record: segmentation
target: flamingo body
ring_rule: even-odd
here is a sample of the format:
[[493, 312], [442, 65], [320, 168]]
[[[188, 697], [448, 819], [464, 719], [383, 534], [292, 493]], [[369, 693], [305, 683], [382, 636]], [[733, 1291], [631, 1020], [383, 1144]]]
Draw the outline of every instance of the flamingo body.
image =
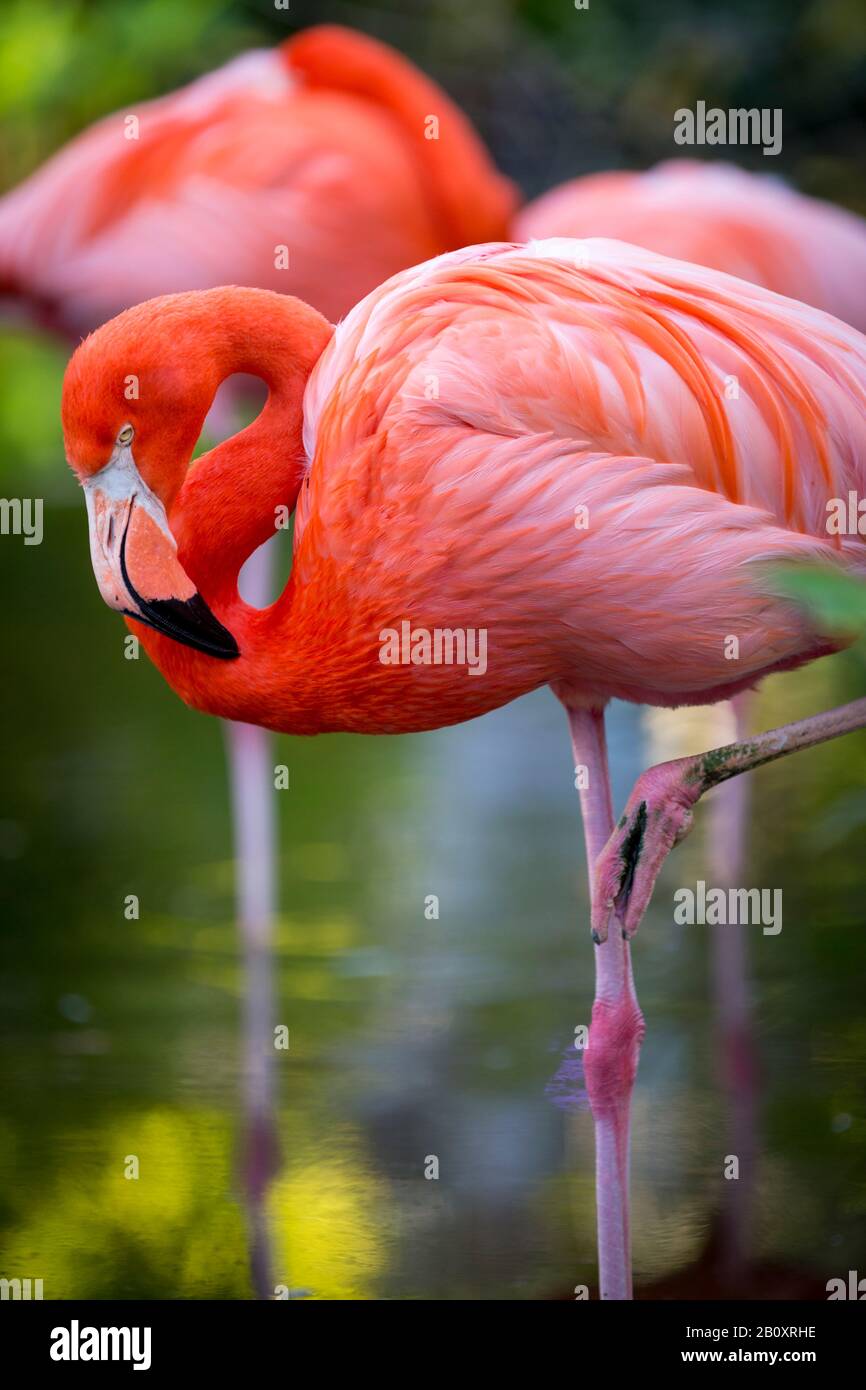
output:
[[519, 211], [514, 223], [514, 235], [521, 240], [556, 237], [605, 237], [627, 241], [666, 255], [730, 273], [833, 314], [866, 332], [866, 222], [854, 214], [797, 192], [774, 178], [758, 176], [724, 163], [672, 159], [644, 172], [607, 172], [577, 178], [546, 193]]
[[78, 336], [133, 304], [157, 295], [229, 283], [256, 285], [297, 295], [336, 319], [383, 280], [405, 266], [466, 242], [503, 236], [517, 195], [496, 171], [472, 127], [444, 92], [392, 49], [351, 31], [325, 25], [304, 32], [274, 51], [251, 51], [175, 93], [106, 117], [68, 145], [0, 203], [0, 295], [23, 297], [47, 323]]
[[[297, 733], [342, 729], [397, 732], [457, 723], [549, 682], [571, 707], [600, 707], [613, 696], [658, 705], [707, 703], [829, 650], [832, 644], [773, 593], [762, 568], [770, 560], [818, 559], [863, 567], [863, 539], [827, 535], [827, 500], [866, 485], [866, 339], [836, 319], [731, 277], [613, 242], [553, 240], [524, 246], [492, 245], [454, 252], [402, 273], [369, 295], [335, 331], [298, 302], [256, 291], [226, 290], [179, 296], [139, 306], [100, 330], [78, 349], [66, 375], [63, 412], [69, 459], [96, 490], [118, 429], [131, 421], [135, 467], [167, 509], [178, 565], [237, 644], [240, 655], [224, 662], [136, 624], [150, 654], [182, 697], [199, 708]], [[271, 400], [258, 422], [186, 470], [190, 449], [219, 380], [231, 370], [257, 371], [271, 384]], [[486, 629], [489, 657], [483, 677], [452, 665], [382, 664], [382, 634], [405, 621], [417, 629]], [[283, 596], [266, 612], [249, 610], [236, 593], [237, 568], [273, 527], [275, 508], [297, 503], [293, 572]], [[141, 403], [124, 402], [120, 386], [130, 370], [141, 376]]]

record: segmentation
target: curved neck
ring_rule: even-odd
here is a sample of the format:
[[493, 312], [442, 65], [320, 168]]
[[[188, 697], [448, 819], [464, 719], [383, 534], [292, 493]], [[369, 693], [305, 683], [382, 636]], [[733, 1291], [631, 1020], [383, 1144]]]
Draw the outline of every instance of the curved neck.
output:
[[303, 31], [285, 43], [282, 53], [292, 72], [302, 76], [307, 86], [343, 92], [368, 101], [387, 112], [410, 143], [423, 190], [430, 203], [443, 250], [508, 238], [510, 222], [519, 202], [517, 188], [499, 172], [468, 119], [446, 93], [399, 53], [367, 35], [334, 25], [321, 25]]
[[318, 312], [297, 299], [264, 291], [221, 290], [205, 310], [206, 321], [195, 327], [208, 338], [216, 387], [232, 374], [249, 374], [265, 380], [269, 395], [262, 412], [251, 425], [196, 460], [189, 469], [170, 510], [170, 523], [178, 544], [178, 559], [207, 600], [226, 601], [235, 598], [238, 572], [249, 555], [272, 535], [284, 509], [293, 512], [304, 473], [305, 464], [302, 437], [303, 397], [307, 379], [334, 329]]

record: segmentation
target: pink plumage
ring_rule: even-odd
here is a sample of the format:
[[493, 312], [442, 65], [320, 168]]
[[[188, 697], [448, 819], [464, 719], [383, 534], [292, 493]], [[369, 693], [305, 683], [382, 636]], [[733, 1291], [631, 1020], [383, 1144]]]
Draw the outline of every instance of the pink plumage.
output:
[[752, 174], [725, 163], [682, 160], [671, 160], [642, 173], [619, 171], [583, 176], [553, 189], [523, 208], [514, 221], [514, 234], [520, 239], [559, 237], [607, 237], [635, 243], [656, 252], [730, 273], [829, 312], [866, 332], [866, 222], [853, 213], [799, 193], [775, 177]]
[[[767, 560], [819, 559], [864, 564], [863, 539], [828, 535], [826, 502], [866, 483], [866, 338], [829, 316], [728, 276], [606, 240], [553, 240], [522, 247], [484, 247], [453, 253], [397, 276], [354, 309], [316, 366], [304, 399], [311, 488], [301, 499], [296, 534], [298, 574], [318, 548], [339, 553], [353, 604], [366, 612], [378, 587], [400, 584], [404, 605], [436, 622], [487, 623], [491, 633], [491, 674], [464, 697], [495, 704], [549, 681], [573, 703], [600, 704], [614, 696], [656, 704], [699, 703], [733, 693], [773, 669], [794, 665], [827, 649], [792, 606], [773, 596], [762, 571]], [[735, 660], [725, 638], [739, 641]], [[316, 538], [304, 533], [312, 516]]]
[[[304, 31], [276, 49], [247, 52], [178, 91], [107, 116], [73, 140], [0, 202], [0, 294], [19, 296], [49, 324], [78, 336], [131, 305], [161, 294], [231, 284], [249, 284], [296, 295], [335, 319], [395, 271], [470, 240], [504, 235], [516, 200], [514, 188], [499, 175], [467, 119], [441, 89], [393, 49], [361, 34], [330, 25]], [[425, 139], [426, 112], [437, 113], [440, 139]]]

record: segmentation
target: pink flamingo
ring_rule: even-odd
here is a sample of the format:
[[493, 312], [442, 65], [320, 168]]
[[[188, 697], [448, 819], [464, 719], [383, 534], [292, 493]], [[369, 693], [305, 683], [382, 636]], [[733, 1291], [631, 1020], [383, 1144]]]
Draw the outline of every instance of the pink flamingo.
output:
[[[75, 340], [130, 305], [169, 292], [238, 283], [297, 294], [335, 319], [396, 270], [468, 242], [504, 236], [517, 193], [496, 170], [469, 121], [439, 87], [388, 46], [346, 29], [325, 25], [305, 31], [272, 51], [249, 52], [179, 91], [107, 117], [86, 131], [0, 201], [0, 301]], [[227, 728], [237, 871], [237, 911], [246, 960], [246, 1044], [250, 1148], [247, 1169], [255, 1223], [271, 1160], [268, 1112], [269, 973], [264, 969], [276, 901], [273, 754], [265, 730], [233, 721]], [[262, 551], [245, 573], [245, 593], [261, 607], [272, 597], [268, 555]], [[234, 383], [211, 413], [210, 428], [225, 434], [238, 394]], [[268, 1288], [261, 1251], [253, 1250], [259, 1288]]]
[[[614, 826], [604, 735], [604, 706], [613, 697], [663, 706], [717, 701], [841, 646], [773, 592], [765, 562], [818, 559], [864, 571], [866, 555], [861, 537], [827, 537], [825, 500], [863, 486], [866, 451], [866, 340], [838, 320], [734, 278], [612, 242], [562, 240], [461, 250], [402, 273], [360, 302], [336, 331], [299, 300], [231, 288], [159, 299], [130, 310], [83, 342], [67, 368], [62, 407], [67, 454], [87, 497], [95, 575], [104, 599], [122, 613], [172, 687], [188, 704], [214, 714], [302, 734], [336, 730], [394, 733], [459, 723], [548, 683], [566, 708], [582, 791], [597, 983], [585, 1069], [596, 1133], [600, 1284], [602, 1298], [631, 1297], [628, 1179], [631, 1099], [643, 1029], [628, 949], [665, 856], [689, 828], [692, 808], [705, 790], [758, 764], [863, 726], [866, 701], [645, 773]], [[248, 608], [236, 590], [239, 568], [270, 531], [275, 506], [296, 507], [293, 570], [282, 597], [265, 612]], [[261, 375], [272, 393], [259, 420], [188, 467], [190, 453], [220, 381], [238, 369]], [[122, 382], [131, 371], [143, 382], [139, 401], [125, 401]]]
[[[294, 293], [335, 319], [396, 270], [468, 242], [502, 236], [516, 202], [516, 190], [499, 175], [470, 123], [439, 87], [388, 46], [337, 25], [306, 30], [278, 48], [247, 53], [175, 93], [107, 117], [76, 139], [0, 201], [0, 300], [76, 339], [130, 305], [164, 293], [236, 282]], [[273, 838], [273, 827], [259, 835], [253, 857], [246, 822], [265, 827], [273, 800], [264, 793], [272, 759], [261, 731], [230, 728], [230, 764], [241, 813], [237, 817], [240, 916], [246, 937], [260, 939], [273, 909], [273, 864], [263, 847]], [[267, 567], [261, 561], [248, 590], [262, 606], [270, 596]], [[221, 408], [218, 426], [232, 413]]]
[[333, 25], [304, 31], [274, 50], [249, 51], [177, 92], [108, 116], [72, 141], [0, 202], [0, 294], [76, 338], [128, 306], [159, 294], [237, 282], [297, 294], [335, 319], [395, 271], [440, 252], [503, 234], [516, 204], [516, 190], [496, 170], [470, 123], [443, 91], [396, 51], [363, 35]]
[[[866, 222], [855, 214], [803, 195], [772, 177], [762, 177], [724, 163], [676, 159], [641, 173], [618, 171], [582, 176], [551, 190], [517, 212], [514, 225], [517, 238], [605, 236], [623, 240], [672, 257], [721, 270], [822, 309], [866, 332]], [[751, 1020], [745, 935], [742, 924], [729, 924], [712, 931], [712, 983], [723, 1085], [730, 1119], [730, 1146], [742, 1158], [741, 1181], [726, 1185], [722, 1225], [713, 1246], [730, 1279], [742, 1278], [752, 1224], [750, 1214], [757, 1151], [758, 1061]], [[711, 805], [711, 875], [717, 886], [736, 886], [742, 882], [749, 817], [750, 777], [723, 786]], [[723, 741], [733, 726], [739, 739], [747, 735], [751, 722], [751, 692], [743, 692], [728, 709], [721, 705], [708, 712], [707, 742]], [[673, 743], [681, 729], [657, 716], [653, 723]]]
[[550, 190], [519, 210], [512, 225], [518, 240], [555, 237], [607, 237], [626, 241], [674, 258], [724, 271], [824, 310], [866, 332], [866, 222], [854, 213], [802, 194], [777, 179], [749, 173], [730, 164], [675, 159], [643, 172], [614, 171], [582, 176]]

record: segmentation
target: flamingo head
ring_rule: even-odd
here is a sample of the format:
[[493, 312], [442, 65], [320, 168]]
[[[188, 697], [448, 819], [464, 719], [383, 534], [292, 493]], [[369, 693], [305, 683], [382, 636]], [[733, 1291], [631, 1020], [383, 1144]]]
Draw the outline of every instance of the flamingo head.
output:
[[91, 560], [102, 598], [111, 607], [188, 646], [214, 657], [228, 659], [239, 656], [236, 640], [211, 611], [181, 563], [168, 519], [218, 383], [209, 367], [206, 353], [197, 353], [186, 331], [172, 334], [163, 299], [159, 322], [152, 315], [154, 301], [123, 313], [85, 340], [72, 358], [63, 384], [62, 416], [67, 459], [84, 490], [89, 523]]

